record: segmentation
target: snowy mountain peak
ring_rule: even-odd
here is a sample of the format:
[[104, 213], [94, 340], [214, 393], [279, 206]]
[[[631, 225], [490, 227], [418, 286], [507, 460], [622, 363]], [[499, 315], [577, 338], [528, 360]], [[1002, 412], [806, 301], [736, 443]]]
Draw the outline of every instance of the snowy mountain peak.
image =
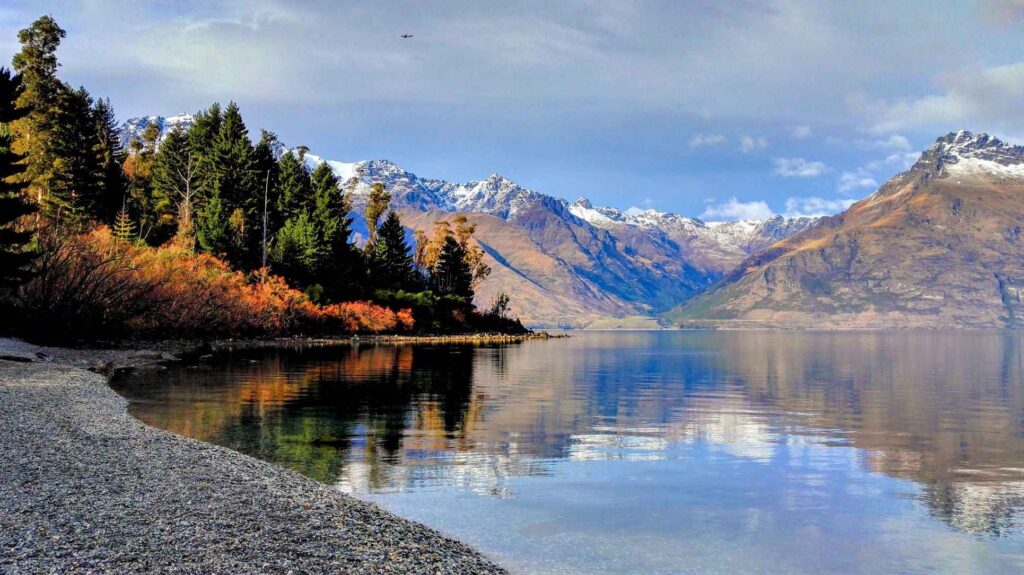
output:
[[964, 129], [941, 137], [927, 150], [921, 156], [915, 167], [929, 170], [946, 171], [953, 175], [968, 176], [1024, 177], [1024, 147], [1011, 145], [985, 133], [973, 133]]
[[575, 201], [573, 205], [588, 209], [592, 209], [593, 207], [592, 203], [585, 197], [581, 196]]
[[119, 137], [122, 145], [126, 146], [134, 139], [141, 139], [143, 134], [150, 124], [155, 124], [159, 131], [158, 144], [164, 140], [172, 129], [179, 127], [184, 130], [188, 130], [194, 122], [194, 116], [186, 113], [181, 113], [173, 116], [152, 116], [132, 118], [124, 122], [118, 131]]

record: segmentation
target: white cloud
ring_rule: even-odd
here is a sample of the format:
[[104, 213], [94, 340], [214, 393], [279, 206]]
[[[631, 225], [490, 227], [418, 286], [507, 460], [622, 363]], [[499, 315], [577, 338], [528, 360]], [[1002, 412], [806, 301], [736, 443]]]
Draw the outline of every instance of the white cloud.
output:
[[745, 134], [740, 137], [740, 151], [744, 153], [749, 153], [766, 148], [768, 144], [765, 138], [761, 137], [756, 137]]
[[942, 92], [908, 98], [885, 100], [871, 100], [862, 96], [853, 98], [848, 103], [852, 109], [865, 115], [871, 123], [870, 130], [878, 134], [910, 128], [941, 126], [943, 130], [966, 126], [975, 129], [991, 129], [1018, 128], [1022, 125], [1019, 119], [1024, 108], [1024, 61], [1011, 64], [980, 69], [971, 68], [940, 75]]
[[888, 155], [886, 158], [869, 162], [865, 166], [865, 170], [874, 171], [895, 167], [900, 170], [905, 170], [911, 168], [920, 156], [919, 152], [903, 152]]
[[776, 158], [774, 161], [775, 169], [775, 173], [783, 177], [789, 177], [812, 178], [817, 177], [827, 172], [828, 168], [823, 162], [817, 161], [809, 161], [803, 158]]
[[886, 138], [874, 141], [874, 147], [876, 148], [885, 150], [902, 151], [906, 152], [912, 149], [912, 147], [907, 138], [898, 134], [894, 134]]
[[709, 134], [697, 133], [692, 136], [689, 143], [690, 147], [717, 146], [726, 143], [726, 136], [719, 134]]
[[879, 184], [868, 171], [863, 168], [859, 168], [854, 171], [844, 171], [840, 176], [837, 188], [838, 193], [849, 194], [861, 189], [868, 188], [870, 189], [877, 188]]
[[758, 220], [770, 218], [775, 215], [766, 202], [760, 200], [747, 202], [741, 202], [735, 197], [731, 197], [726, 202], [715, 204], [709, 204], [699, 218], [704, 220], [715, 221], [728, 220]]
[[784, 216], [788, 218], [797, 217], [815, 217], [832, 215], [845, 210], [857, 200], [850, 199], [825, 199], [813, 196], [811, 197], [791, 197], [786, 200], [786, 204]]
[[802, 125], [798, 126], [794, 126], [790, 131], [790, 137], [794, 139], [806, 139], [812, 135], [812, 131], [810, 127], [811, 126]]

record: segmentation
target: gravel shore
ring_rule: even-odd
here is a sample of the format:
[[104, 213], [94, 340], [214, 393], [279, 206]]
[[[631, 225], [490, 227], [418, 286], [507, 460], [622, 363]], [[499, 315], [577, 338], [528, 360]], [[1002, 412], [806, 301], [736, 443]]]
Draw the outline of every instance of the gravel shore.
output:
[[160, 352], [92, 352], [35, 348], [9, 339], [0, 341], [0, 383], [0, 573], [133, 572], [234, 573], [505, 573], [469, 547], [295, 473], [229, 450], [150, 428], [127, 414], [125, 401], [108, 387], [105, 377], [83, 367], [139, 364], [162, 357]]

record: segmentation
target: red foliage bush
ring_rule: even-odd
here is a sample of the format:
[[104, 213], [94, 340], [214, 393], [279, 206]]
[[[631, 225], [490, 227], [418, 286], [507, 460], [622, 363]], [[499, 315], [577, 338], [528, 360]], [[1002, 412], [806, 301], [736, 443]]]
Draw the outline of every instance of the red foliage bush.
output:
[[298, 331], [344, 333], [410, 330], [414, 324], [410, 310], [395, 312], [368, 302], [350, 302], [321, 307], [311, 302], [305, 294], [288, 286], [282, 278], [262, 272], [250, 275], [233, 270], [221, 260], [171, 244], [157, 248], [131, 245], [115, 239], [106, 227], [78, 236], [68, 236], [44, 244], [40, 274], [22, 290], [22, 321], [38, 339], [85, 339], [133, 334], [160, 337], [178, 337], [203, 334], [218, 335], [281, 335]]
[[406, 331], [411, 330], [414, 324], [412, 317], [411, 310], [405, 309], [395, 312], [387, 308], [368, 302], [356, 301], [335, 304], [327, 306], [321, 309], [321, 316], [328, 327], [345, 332], [360, 333], [374, 333], [389, 332], [401, 330]]

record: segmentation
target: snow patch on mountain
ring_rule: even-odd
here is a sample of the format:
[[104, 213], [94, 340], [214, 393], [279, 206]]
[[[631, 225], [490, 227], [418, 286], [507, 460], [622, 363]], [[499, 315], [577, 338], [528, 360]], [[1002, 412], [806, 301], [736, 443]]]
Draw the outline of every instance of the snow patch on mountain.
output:
[[117, 130], [122, 145], [127, 147], [133, 139], [141, 140], [143, 134], [150, 124], [156, 124], [159, 131], [158, 144], [165, 139], [171, 130], [177, 128], [188, 130], [194, 122], [194, 115], [182, 113], [172, 116], [149, 116], [129, 119]]
[[916, 167], [933, 168], [947, 173], [951, 176], [973, 178], [994, 176], [1001, 179], [1024, 179], [1024, 147], [1008, 144], [997, 138], [984, 133], [973, 134], [965, 129], [939, 138], [930, 148], [923, 153]]

